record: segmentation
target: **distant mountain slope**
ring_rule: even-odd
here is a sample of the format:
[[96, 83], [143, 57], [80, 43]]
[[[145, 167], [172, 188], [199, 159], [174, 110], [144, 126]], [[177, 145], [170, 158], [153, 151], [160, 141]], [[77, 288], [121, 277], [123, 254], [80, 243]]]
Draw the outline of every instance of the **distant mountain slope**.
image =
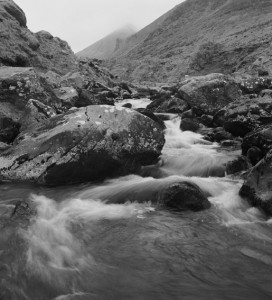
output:
[[137, 31], [131, 26], [127, 26], [115, 31], [93, 44], [84, 49], [76, 54], [79, 57], [95, 58], [100, 59], [107, 59], [112, 56], [113, 53], [121, 40], [127, 38], [135, 33]]
[[272, 38], [272, 0], [188, 0], [181, 3], [151, 24], [127, 39], [121, 43], [111, 59], [107, 64], [111, 70], [121, 77], [133, 79], [137, 81], [155, 81], [160, 82], [177, 81], [186, 74], [205, 74], [211, 72], [222, 72], [227, 73], [239, 70], [251, 71], [252, 65], [257, 68], [264, 67], [272, 71], [272, 50], [271, 46]]

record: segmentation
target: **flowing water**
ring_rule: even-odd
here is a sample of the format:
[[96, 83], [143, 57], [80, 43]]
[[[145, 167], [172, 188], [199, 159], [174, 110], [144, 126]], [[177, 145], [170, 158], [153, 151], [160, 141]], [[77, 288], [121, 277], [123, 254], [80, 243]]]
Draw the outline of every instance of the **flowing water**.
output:
[[[166, 142], [159, 165], [144, 169], [145, 177], [131, 175], [116, 179], [108, 180], [98, 185], [80, 185], [71, 187], [48, 188], [33, 186], [5, 184], [0, 185], [0, 300], [25, 300], [58, 300], [97, 299], [101, 300], [138, 299], [150, 300], [191, 299], [272, 299], [272, 293], [272, 222], [264, 217], [257, 209], [249, 207], [247, 203], [237, 195], [242, 182], [224, 176], [224, 164], [238, 154], [236, 152], [224, 151], [217, 145], [205, 141], [201, 135], [190, 132], [180, 132], [179, 127], [179, 117], [166, 121]], [[168, 182], [177, 181], [192, 181], [205, 192], [213, 206], [208, 210], [197, 212], [175, 212], [158, 207], [149, 200], [149, 192]], [[24, 214], [10, 217], [13, 204], [19, 200], [33, 201], [37, 211], [28, 224]], [[121, 204], [120, 199], [139, 201]]]

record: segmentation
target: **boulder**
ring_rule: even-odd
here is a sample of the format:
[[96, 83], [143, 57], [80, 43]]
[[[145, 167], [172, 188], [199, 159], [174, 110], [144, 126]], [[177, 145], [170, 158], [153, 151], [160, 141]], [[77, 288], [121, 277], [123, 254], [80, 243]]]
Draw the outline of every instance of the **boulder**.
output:
[[267, 125], [261, 127], [254, 131], [246, 135], [243, 139], [242, 146], [241, 144], [242, 149], [242, 153], [243, 155], [247, 155], [248, 150], [253, 147], [257, 147], [259, 148], [261, 152], [261, 156], [264, 157], [269, 151], [272, 147], [272, 125]]
[[54, 89], [53, 91], [55, 95], [55, 96], [59, 101], [58, 110], [63, 111], [65, 111], [70, 108], [76, 106], [76, 102], [78, 101], [79, 97], [77, 90], [72, 87], [60, 87], [62, 88]]
[[84, 76], [79, 72], [76, 72], [72, 73], [70, 72], [60, 78], [60, 83], [62, 87], [74, 87], [72, 88], [79, 90], [77, 89], [82, 89], [84, 88], [86, 83], [85, 80]]
[[0, 0], [0, 15], [4, 15], [7, 18], [9, 18], [18, 22], [19, 26], [26, 27], [26, 21], [27, 23], [26, 17], [24, 13], [18, 5], [12, 0]]
[[264, 211], [267, 215], [272, 216], [272, 192], [271, 188], [272, 170], [272, 149], [267, 154], [257, 165], [252, 168], [239, 192], [241, 196], [246, 197], [249, 203], [253, 206], [258, 207]]
[[225, 131], [224, 128], [220, 127], [216, 127], [218, 128], [210, 129], [209, 132], [205, 133], [205, 137], [203, 137], [209, 141], [214, 142], [221, 142], [225, 140], [229, 140], [228, 141], [233, 139], [233, 137], [230, 133]]
[[14, 120], [12, 113], [11, 112], [11, 116], [4, 111], [0, 111], [0, 142], [7, 143], [12, 143], [19, 133], [20, 131], [20, 123]]
[[189, 109], [189, 107], [187, 103], [182, 99], [174, 97], [173, 97], [166, 99], [164, 98], [152, 101], [147, 107], [147, 109], [157, 113], [182, 113]]
[[91, 105], [114, 105], [114, 103], [113, 99], [107, 98], [107, 96], [109, 92], [107, 91], [106, 90], [106, 95], [102, 93], [103, 95], [100, 94], [100, 96], [92, 91], [91, 90], [83, 89], [79, 91], [78, 99], [75, 104], [76, 107], [83, 107]]
[[200, 127], [199, 121], [197, 119], [189, 118], [184, 118], [183, 120], [182, 118], [180, 125], [180, 129], [183, 131], [189, 131], [196, 132]]
[[226, 174], [228, 175], [240, 173], [244, 171], [246, 171], [252, 167], [250, 166], [252, 166], [247, 158], [243, 156], [240, 156], [234, 160], [230, 161], [226, 164]]
[[190, 106], [200, 109], [205, 114], [213, 115], [217, 112], [223, 107], [239, 98], [241, 94], [241, 90], [232, 77], [226, 75], [220, 74], [211, 74], [204, 76], [192, 77], [180, 83], [179, 93], [180, 97], [186, 101]]
[[1, 153], [0, 158], [0, 180], [36, 182], [42, 184], [55, 185], [75, 183], [98, 180], [108, 177], [137, 172], [142, 165], [155, 163], [158, 158], [164, 145], [164, 137], [163, 132], [158, 124], [149, 118], [135, 111], [125, 108], [117, 108], [107, 105], [102, 106], [89, 106], [85, 108], [73, 109], [64, 114], [52, 118], [38, 125], [17, 141], [13, 147]]

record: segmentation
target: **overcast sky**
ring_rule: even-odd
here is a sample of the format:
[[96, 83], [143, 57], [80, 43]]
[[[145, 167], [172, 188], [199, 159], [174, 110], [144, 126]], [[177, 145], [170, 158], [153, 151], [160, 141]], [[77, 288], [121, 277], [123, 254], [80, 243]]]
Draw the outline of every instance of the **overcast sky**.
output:
[[23, 10], [27, 17], [28, 26], [31, 31], [36, 32], [40, 30], [44, 30], [48, 31], [53, 35], [68, 41], [74, 52], [77, 52], [90, 45], [115, 30], [126, 24], [134, 25], [135, 29], [140, 29], [147, 25], [179, 3], [183, 2], [183, 0], [14, 0]]

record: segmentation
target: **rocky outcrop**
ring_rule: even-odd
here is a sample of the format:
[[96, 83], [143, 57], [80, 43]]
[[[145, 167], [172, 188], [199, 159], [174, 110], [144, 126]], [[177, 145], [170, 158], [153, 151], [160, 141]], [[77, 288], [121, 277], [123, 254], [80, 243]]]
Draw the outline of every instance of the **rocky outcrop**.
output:
[[240, 191], [240, 195], [247, 198], [250, 204], [257, 207], [261, 208], [267, 215], [272, 216], [272, 193], [271, 189], [272, 169], [272, 151], [270, 150], [264, 159], [259, 162], [250, 172], [247, 177]]
[[23, 11], [11, 0], [1, 0], [0, 3], [0, 65], [27, 67], [31, 66], [35, 67], [40, 71], [52, 70], [60, 74], [64, 74], [77, 68], [76, 57], [67, 43], [45, 31], [41, 31], [37, 33], [32, 33], [27, 27], [26, 17]]
[[202, 111], [204, 114], [213, 115], [217, 112], [223, 107], [236, 100], [241, 96], [241, 92], [238, 86], [235, 82], [231, 77], [220, 74], [211, 74], [204, 76], [192, 77], [180, 83], [179, 93], [180, 97], [186, 101], [190, 107], [194, 107]]
[[143, 115], [129, 109], [122, 108], [118, 109], [110, 106], [89, 106], [85, 108], [71, 110], [62, 115], [54, 117], [25, 134], [18, 137], [15, 142], [13, 147], [1, 153], [0, 160], [0, 176], [1, 180], [38, 182], [42, 184], [55, 185], [82, 182], [103, 179], [109, 176], [124, 174], [137, 171], [141, 165], [150, 164], [156, 161], [161, 152], [164, 142], [163, 133], [159, 125]]

